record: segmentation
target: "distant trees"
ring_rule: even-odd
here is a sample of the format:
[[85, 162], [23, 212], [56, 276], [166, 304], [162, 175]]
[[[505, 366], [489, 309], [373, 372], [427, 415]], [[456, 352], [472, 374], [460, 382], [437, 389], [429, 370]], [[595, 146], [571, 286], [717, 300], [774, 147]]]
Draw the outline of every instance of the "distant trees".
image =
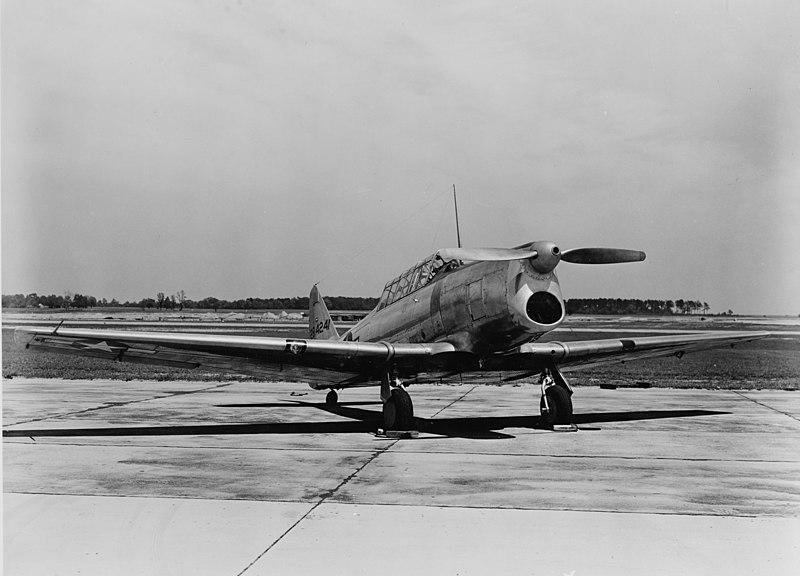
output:
[[220, 300], [214, 297], [207, 297], [197, 303], [196, 307], [203, 309], [212, 309], [216, 311], [220, 306]]
[[24, 294], [18, 294], [14, 295], [2, 295], [2, 307], [5, 308], [17, 308], [26, 307], [26, 300]]
[[184, 310], [184, 305], [186, 301], [186, 295], [184, 290], [179, 290], [176, 295], [176, 299], [180, 310]]
[[[198, 301], [190, 300], [182, 289], [173, 295], [167, 295], [163, 292], [157, 292], [156, 297], [121, 303], [116, 299], [108, 300], [104, 298], [99, 301], [93, 296], [67, 292], [63, 295], [14, 294], [2, 296], [2, 308], [90, 308], [98, 306], [165, 309], [169, 310], [189, 308], [201, 309], [262, 310], [308, 310], [309, 297], [269, 298], [256, 298], [252, 297], [231, 301], [209, 296]], [[326, 305], [333, 310], [372, 310], [377, 304], [378, 298], [335, 296], [325, 298]]]
[[[29, 307], [35, 307], [60, 308], [64, 307], [64, 300], [63, 296], [50, 295], [48, 296], [43, 296], [39, 297], [38, 304], [32, 302]], [[5, 301], [3, 305], [5, 308]]]
[[71, 302], [70, 307], [75, 308], [84, 308], [95, 307], [97, 304], [97, 299], [93, 296], [89, 296], [83, 295], [78, 293], [73, 296]]
[[674, 301], [670, 300], [656, 300], [596, 298], [582, 299], [565, 300], [566, 309], [568, 314], [612, 314], [635, 315], [641, 314], [652, 315], [696, 314], [702, 312], [707, 314], [711, 307], [705, 302], [679, 299]]
[[[198, 301], [191, 301], [179, 292], [176, 296], [176, 303], [180, 306], [198, 309], [261, 310], [307, 310], [309, 305], [309, 297], [273, 298], [256, 298], [252, 297], [230, 301], [210, 296]], [[374, 298], [354, 297], [334, 296], [325, 298], [326, 305], [332, 310], [371, 310], [377, 305], [378, 299]]]
[[[56, 309], [93, 308], [97, 306], [124, 307], [161, 310], [208, 309], [216, 311], [220, 309], [235, 310], [308, 310], [308, 297], [272, 298], [262, 298], [252, 297], [230, 301], [213, 297], [207, 297], [197, 301], [189, 300], [184, 291], [180, 290], [172, 296], [158, 291], [155, 298], [147, 298], [137, 301], [120, 303], [117, 299], [108, 300], [104, 298], [99, 301], [93, 296], [67, 292], [63, 295], [14, 294], [2, 296], [2, 308], [45, 308]], [[676, 300], [592, 298], [574, 298], [565, 301], [567, 314], [667, 315], [709, 313], [710, 307], [707, 302], [680, 299]], [[377, 304], [378, 298], [334, 296], [324, 298], [329, 310], [371, 311]], [[729, 310], [722, 315], [733, 315], [733, 311]]]
[[61, 308], [65, 309], [70, 308], [90, 308], [98, 305], [97, 299], [93, 296], [83, 295], [78, 293], [74, 294], [67, 292], [63, 295], [44, 295], [40, 296], [35, 293], [25, 295], [21, 294], [7, 295], [2, 295], [2, 308]]

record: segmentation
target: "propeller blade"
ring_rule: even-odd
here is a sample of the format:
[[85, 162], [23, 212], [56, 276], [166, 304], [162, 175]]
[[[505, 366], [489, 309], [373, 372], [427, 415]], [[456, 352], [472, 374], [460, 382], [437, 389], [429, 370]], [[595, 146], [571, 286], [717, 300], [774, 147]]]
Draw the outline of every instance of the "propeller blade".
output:
[[438, 251], [438, 255], [445, 260], [486, 261], [506, 261], [528, 259], [537, 256], [537, 251], [500, 248], [446, 248]]
[[612, 248], [578, 248], [565, 251], [561, 253], [561, 260], [572, 263], [583, 264], [609, 264], [616, 263], [637, 262], [645, 260], [646, 254], [642, 251]]

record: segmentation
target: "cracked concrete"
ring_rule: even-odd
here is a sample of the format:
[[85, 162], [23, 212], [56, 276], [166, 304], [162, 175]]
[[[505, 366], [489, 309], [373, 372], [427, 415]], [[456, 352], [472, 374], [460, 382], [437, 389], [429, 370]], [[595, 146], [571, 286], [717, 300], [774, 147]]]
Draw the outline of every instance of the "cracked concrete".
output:
[[340, 408], [325, 407], [323, 393], [293, 396], [303, 385], [284, 383], [189, 383], [28, 380], [4, 381], [4, 566], [6, 574], [332, 574], [413, 573], [508, 574], [705, 573], [750, 574], [791, 572], [800, 560], [800, 392], [577, 388], [574, 400], [579, 433], [555, 433], [538, 428], [538, 387], [411, 386], [421, 434], [415, 441], [375, 437], [381, 414], [377, 388], [342, 392]]

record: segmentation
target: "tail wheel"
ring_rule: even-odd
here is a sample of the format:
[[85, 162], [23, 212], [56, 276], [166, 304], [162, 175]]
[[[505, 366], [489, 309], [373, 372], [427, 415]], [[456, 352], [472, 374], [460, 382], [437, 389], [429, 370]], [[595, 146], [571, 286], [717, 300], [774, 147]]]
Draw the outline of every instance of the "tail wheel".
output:
[[566, 424], [572, 423], [573, 409], [571, 398], [569, 392], [561, 386], [554, 385], [547, 388], [545, 392], [547, 403], [545, 403], [545, 398], [542, 398], [540, 405], [542, 420], [547, 426]]
[[338, 396], [337, 392], [332, 388], [328, 393], [326, 397], [326, 405], [331, 406], [338, 406]]
[[384, 425], [387, 430], [411, 430], [413, 426], [414, 415], [413, 414], [413, 405], [409, 395], [403, 388], [394, 388], [391, 392], [390, 398], [384, 403], [383, 408]]

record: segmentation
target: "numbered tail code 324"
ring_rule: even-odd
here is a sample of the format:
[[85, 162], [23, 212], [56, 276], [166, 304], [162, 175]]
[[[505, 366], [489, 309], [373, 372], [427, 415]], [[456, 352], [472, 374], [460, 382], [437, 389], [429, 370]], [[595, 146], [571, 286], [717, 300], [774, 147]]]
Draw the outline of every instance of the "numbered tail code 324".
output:
[[325, 331], [329, 330], [331, 323], [330, 319], [325, 320], [317, 322], [316, 325], [310, 328], [310, 337], [313, 338], [318, 335]]

